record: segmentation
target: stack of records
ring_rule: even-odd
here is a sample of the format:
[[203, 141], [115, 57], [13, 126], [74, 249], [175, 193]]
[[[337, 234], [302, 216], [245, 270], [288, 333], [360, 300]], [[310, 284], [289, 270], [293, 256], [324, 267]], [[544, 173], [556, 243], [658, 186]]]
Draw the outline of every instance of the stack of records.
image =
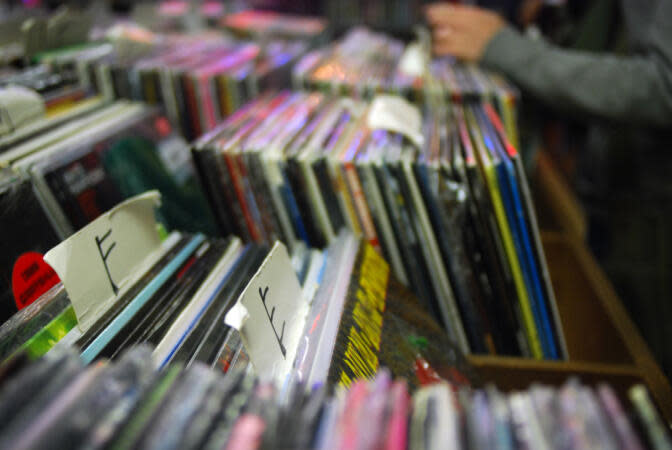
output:
[[166, 36], [161, 39], [154, 37], [150, 46], [132, 43], [125, 46], [103, 43], [41, 55], [40, 59], [67, 71], [76, 70], [83, 84], [92, 88], [109, 98], [121, 98], [145, 101], [153, 105], [162, 105], [173, 123], [178, 124], [186, 137], [192, 139], [211, 129], [214, 125], [260, 91], [270, 87], [279, 88], [289, 84], [291, 64], [307, 50], [307, 44], [301, 41], [272, 40], [262, 47], [254, 43], [236, 42], [214, 34]]
[[211, 129], [219, 122], [261, 91], [272, 87], [277, 88], [288, 84], [291, 63], [306, 51], [306, 43], [275, 41], [267, 44], [263, 49], [256, 44], [230, 44], [213, 48], [181, 48], [138, 63], [130, 70], [137, 73], [142, 83], [139, 97], [151, 103], [160, 100], [174, 121], [180, 124], [185, 136], [194, 138]]
[[413, 91], [422, 87], [422, 77], [406, 75], [399, 67], [400, 60], [404, 52], [405, 44], [384, 34], [373, 32], [365, 28], [353, 28], [344, 37], [330, 45], [308, 53], [297, 63], [293, 70], [293, 81], [296, 87], [350, 95], [357, 94], [368, 97], [380, 91], [400, 93], [409, 97], [413, 96]]
[[[50, 224], [61, 239], [70, 235], [121, 201], [150, 189], [160, 189], [164, 194], [164, 203], [159, 213], [162, 221], [167, 228], [212, 233], [215, 228], [193, 168], [188, 145], [173, 129], [168, 119], [156, 109], [137, 103], [120, 101], [58, 127], [51, 131], [17, 145], [0, 154], [0, 167], [11, 167], [25, 179], [31, 179], [36, 193], [49, 219], [44, 225]], [[3, 221], [1, 227], [12, 226], [17, 222]]]
[[461, 63], [449, 56], [431, 60], [420, 41], [408, 45], [387, 35], [359, 27], [351, 30], [343, 38], [328, 46], [307, 53], [294, 67], [292, 75], [295, 88], [304, 89], [368, 99], [379, 93], [395, 93], [415, 102], [434, 103], [456, 103], [487, 102], [492, 104], [501, 114], [509, 139], [518, 146], [517, 115], [516, 105], [519, 97], [518, 90], [501, 76], [474, 65]]
[[435, 383], [410, 392], [404, 380], [396, 380], [384, 369], [369, 381], [358, 381], [348, 389], [341, 388], [332, 394], [325, 386], [308, 390], [304, 384], [294, 382], [279, 389], [237, 369], [221, 375], [198, 363], [186, 368], [179, 364], [171, 364], [160, 372], [154, 372], [146, 362], [152, 351], [143, 345], [124, 353], [117, 362], [105, 361], [86, 367], [71, 353], [54, 355], [27, 366], [18, 360], [4, 365], [0, 387], [0, 445], [17, 449], [66, 448], [109, 449], [141, 448], [152, 449], [419, 449], [566, 449], [618, 448], [629, 449], [669, 449], [672, 445], [668, 430], [643, 386], [633, 386], [623, 402], [607, 384], [592, 388], [573, 380], [559, 388], [537, 385], [521, 392], [503, 393], [495, 388], [470, 389], [443, 382]]
[[[69, 270], [54, 266], [64, 280], [70, 296], [59, 283], [0, 328], [0, 348], [2, 358], [22, 354], [32, 358], [73, 348], [77, 349], [84, 361], [90, 362], [103, 357], [113, 359], [136, 344], [153, 345], [152, 362], [158, 369], [176, 361], [185, 365], [204, 364], [224, 372], [249, 366], [263, 376], [266, 362], [257, 352], [245, 328], [235, 329], [227, 316], [262, 270], [278, 260], [275, 256], [285, 251], [279, 242], [272, 249], [263, 243], [243, 245], [239, 238], [209, 239], [200, 234], [193, 235], [173, 232], [136, 264], [118, 260], [111, 264], [126, 266], [130, 273], [121, 280], [111, 281], [119, 272], [106, 262], [108, 255], [124, 254], [119, 239], [105, 253], [107, 275], [114, 288], [114, 295], [106, 299], [109, 289], [99, 290], [90, 284], [95, 282], [96, 261], [71, 261]], [[295, 319], [289, 325], [298, 339], [290, 341], [292, 332], [283, 325], [279, 340], [287, 346], [288, 370], [275, 379], [284, 382], [296, 380], [309, 384], [348, 385], [356, 379], [373, 377], [381, 365], [388, 366], [395, 376], [403, 377], [417, 387], [429, 373], [462, 385], [475, 377], [462, 355], [409, 291], [394, 279], [386, 262], [368, 244], [348, 233], [342, 233], [325, 252], [298, 245], [283, 267], [285, 278], [295, 279], [299, 300], [307, 307], [297, 308]], [[47, 254], [45, 258], [50, 264], [59, 259], [55, 255], [64, 248], [67, 258], [76, 258], [75, 245], [89, 244], [90, 229], [138, 208], [132, 199], [116, 208]], [[71, 269], [76, 263], [91, 267], [88, 280], [83, 280]], [[274, 306], [269, 318], [272, 323], [284, 314]], [[78, 293], [77, 283], [85, 283], [84, 307]], [[106, 246], [109, 233], [96, 242]], [[276, 306], [291, 299], [278, 298]], [[119, 229], [112, 235], [121, 240]], [[73, 309], [77, 317], [73, 324]]]
[[[208, 198], [222, 232], [241, 236], [246, 242], [272, 242], [278, 238], [292, 248], [299, 240], [320, 248], [332, 241], [343, 226], [362, 236], [389, 261], [396, 278], [413, 289], [428, 310], [441, 320], [450, 337], [466, 352], [506, 354], [556, 359], [565, 357], [564, 342], [528, 187], [519, 156], [507, 139], [496, 111], [487, 104], [429, 111], [422, 119], [411, 114], [426, 142], [419, 148], [402, 134], [372, 125], [374, 105], [318, 94], [284, 92], [276, 95], [266, 95], [248, 104], [195, 144], [193, 154]], [[393, 103], [403, 110], [410, 106], [397, 98]]]
[[164, 228], [215, 234], [216, 228], [194, 170], [188, 144], [174, 131], [166, 117], [153, 108], [140, 104], [121, 101], [68, 122], [46, 133], [14, 146], [0, 155], [0, 231], [4, 237], [0, 245], [0, 322], [4, 322], [13, 314], [31, 303], [57, 283], [60, 279], [42, 259], [45, 252], [121, 201], [150, 189], [159, 189], [165, 194], [158, 216]]
[[274, 37], [278, 38], [305, 39], [315, 42], [326, 35], [327, 23], [324, 19], [314, 17], [290, 15], [267, 11], [253, 10], [249, 10], [227, 15], [221, 21], [221, 25], [238, 35], [245, 37], [262, 38]]
[[[32, 58], [38, 66], [47, 68], [52, 73], [63, 79], [69, 80], [78, 84], [86, 89], [92, 89], [97, 92], [97, 78], [92, 70], [87, 70], [85, 61], [103, 58], [114, 53], [115, 49], [113, 43], [103, 42], [91, 42], [57, 49], [53, 49], [39, 53]], [[143, 48], [143, 53], [150, 51], [151, 47]]]
[[406, 52], [410, 50], [415, 51], [416, 42], [408, 45], [385, 34], [359, 27], [351, 30], [342, 38], [330, 45], [306, 54], [293, 69], [293, 79], [296, 86], [310, 89], [368, 97], [380, 92], [393, 92], [415, 99], [421, 99], [424, 87], [432, 81], [439, 84], [445, 96], [454, 100], [484, 99], [500, 96], [517, 96], [515, 88], [497, 75], [473, 65], [463, 64], [450, 57], [444, 57], [430, 61], [426, 58], [427, 67], [411, 67], [409, 71]]

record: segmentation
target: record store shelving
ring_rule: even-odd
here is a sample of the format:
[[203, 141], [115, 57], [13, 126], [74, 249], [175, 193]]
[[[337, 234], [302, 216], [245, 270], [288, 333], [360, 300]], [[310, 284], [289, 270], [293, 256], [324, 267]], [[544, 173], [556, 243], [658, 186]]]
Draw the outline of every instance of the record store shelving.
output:
[[[332, 133], [317, 120], [333, 116], [333, 133], [321, 135], [326, 151], [320, 147], [320, 156], [315, 156], [318, 146], [302, 153], [309, 158], [325, 159], [324, 153], [333, 149], [339, 156], [347, 154], [345, 145], [337, 146], [340, 131], [346, 128], [355, 135], [355, 131], [366, 129], [361, 111], [369, 111], [371, 98], [381, 91], [391, 91], [417, 101], [419, 91], [427, 92], [435, 86], [419, 86], [421, 79], [396, 72], [397, 61], [403, 52], [403, 46], [386, 38], [359, 29], [349, 42], [347, 37], [339, 44], [315, 48], [315, 44], [324, 45], [323, 22], [306, 24], [307, 33], [315, 32], [311, 44], [270, 39], [263, 43], [242, 42], [209, 33], [197, 37], [171, 36], [167, 39], [157, 39], [157, 47], [137, 53], [119, 54], [116, 49], [106, 43], [68, 49], [62, 52], [47, 52], [36, 56], [43, 63], [26, 77], [25, 85], [33, 88], [49, 77], [39, 70], [55, 71], [63, 78], [56, 90], [44, 95], [49, 113], [31, 125], [32, 129], [43, 129], [45, 136], [62, 139], [65, 145], [59, 146], [47, 140], [33, 145], [26, 141], [27, 132], [0, 137], [0, 181], [15, 182], [15, 173], [9, 173], [11, 167], [34, 182], [41, 201], [47, 197], [55, 204], [65, 205], [49, 216], [50, 221], [56, 216], [55, 231], [44, 232], [46, 248], [38, 249], [43, 252], [89, 222], [106, 209], [121, 201], [159, 185], [167, 187], [158, 216], [172, 228], [194, 232], [203, 231], [211, 234], [218, 223], [237, 220], [237, 225], [223, 227], [230, 231], [237, 228], [243, 241], [233, 238], [225, 240], [212, 239], [209, 244], [197, 243], [212, 254], [206, 262], [221, 264], [212, 255], [218, 252], [243, 253], [244, 242], [256, 241], [255, 262], [260, 263], [271, 239], [258, 239], [256, 233], [274, 238], [291, 236], [287, 245], [292, 251], [303, 237], [293, 232], [298, 230], [322, 247], [334, 242], [347, 242], [355, 249], [354, 238], [344, 238], [329, 225], [323, 225], [333, 219], [330, 212], [313, 213], [317, 209], [312, 199], [298, 198], [301, 193], [294, 183], [294, 193], [282, 191], [283, 198], [267, 186], [273, 178], [279, 187], [291, 184], [282, 171], [275, 172], [279, 157], [270, 161], [255, 159], [256, 155], [244, 160], [239, 151], [224, 145], [249, 134], [257, 139], [246, 140], [246, 151], [261, 153], [253, 144], [263, 148], [268, 142], [266, 134], [278, 133], [281, 137], [286, 132], [288, 141], [283, 141], [285, 146], [296, 133], [296, 142], [311, 143], [321, 131]], [[624, 395], [633, 384], [642, 383], [647, 387], [666, 421], [672, 424], [672, 388], [626, 311], [611, 284], [584, 243], [585, 223], [571, 193], [544, 152], [540, 152], [531, 184], [534, 188], [535, 205], [540, 225], [541, 242], [546, 259], [559, 319], [554, 325], [562, 328], [549, 333], [561, 343], [563, 334], [567, 359], [559, 357], [544, 360], [540, 350], [537, 359], [480, 354], [467, 354], [466, 359], [484, 384], [493, 383], [504, 391], [525, 390], [536, 382], [559, 386], [573, 376], [579, 376], [582, 382], [592, 386], [606, 381], [620, 394]], [[497, 113], [491, 105], [450, 109], [462, 122], [483, 131], [483, 136], [507, 143], [506, 134], [511, 141], [517, 141], [512, 101], [516, 89], [496, 75], [487, 73], [475, 68], [456, 65], [451, 61], [435, 61], [431, 66], [434, 75], [452, 88], [468, 86], [467, 90], [458, 92], [448, 89], [449, 94], [441, 98], [450, 100], [479, 96], [487, 97], [501, 114], [504, 125], [495, 126], [489, 122]], [[67, 192], [67, 184], [82, 173], [86, 167], [86, 182], [94, 186], [101, 203], [90, 202], [80, 208]], [[213, 179], [237, 176], [239, 168], [236, 164], [255, 169], [254, 186], [242, 186], [245, 177], [228, 182], [237, 190], [225, 198], [222, 192], [217, 199]], [[255, 223], [249, 218], [254, 214], [245, 211], [248, 205], [245, 195], [253, 196], [253, 203], [269, 211], [281, 204], [303, 203], [284, 217], [272, 213]], [[436, 136], [437, 143], [441, 133], [435, 123], [440, 123], [445, 112], [441, 109], [428, 112], [423, 110], [419, 119], [427, 138]], [[351, 216], [338, 218], [343, 222], [367, 216], [368, 224], [375, 228], [387, 213], [376, 215], [362, 207], [361, 202], [350, 209]], [[421, 177], [399, 169], [399, 173], [388, 177], [415, 188], [419, 204], [432, 195], [420, 191], [410, 180]], [[365, 150], [368, 164], [370, 154], [380, 154], [380, 147], [402, 142], [402, 136], [372, 134], [371, 142], [379, 138], [383, 144], [378, 148], [373, 145]], [[482, 148], [485, 155], [490, 155], [493, 161], [517, 162], [517, 153], [505, 153], [503, 143], [501, 148]], [[362, 226], [362, 233], [372, 247], [385, 247], [385, 253], [398, 244], [379, 241], [375, 231]], [[77, 133], [98, 134], [95, 149], [78, 149]], [[323, 170], [336, 178], [354, 167], [353, 159], [344, 159], [351, 166], [335, 164]], [[399, 144], [398, 159], [384, 168], [385, 172], [402, 167], [401, 161], [416, 164], [415, 160], [405, 160], [406, 148]], [[155, 185], [147, 184], [144, 175], [162, 165], [161, 161], [170, 167], [154, 179]], [[259, 120], [284, 115], [293, 120], [287, 127], [271, 126], [272, 121]], [[463, 342], [459, 342], [459, 332], [452, 332], [458, 347], [468, 349], [479, 336], [462, 337]], [[37, 153], [50, 146], [49, 154], [67, 154], [63, 161], [35, 156], [31, 152]], [[348, 99], [342, 105], [331, 99], [333, 92], [358, 97], [356, 100]], [[350, 56], [348, 52], [364, 51], [357, 54], [357, 69], [350, 72], [347, 64]], [[402, 262], [391, 260], [389, 272], [405, 274]], [[308, 118], [320, 124], [303, 136], [303, 126]], [[437, 227], [439, 213], [431, 210], [433, 223], [426, 219], [426, 228]], [[197, 192], [198, 177], [210, 205], [209, 213], [206, 199]], [[434, 251], [435, 261], [442, 258], [438, 250], [422, 248], [425, 256]], [[434, 315], [441, 316], [448, 329], [450, 315], [441, 310]], [[342, 83], [331, 83], [330, 76], [334, 72], [340, 73]], [[269, 87], [286, 89], [279, 94], [262, 93]], [[138, 172], [126, 172], [128, 164], [142, 164]], [[139, 100], [165, 107], [163, 111], [131, 100]], [[369, 183], [382, 183], [372, 168]], [[363, 186], [359, 196], [365, 196], [377, 189]], [[86, 80], [85, 90], [68, 78]], [[302, 254], [304, 259], [312, 262], [311, 251], [304, 249]], [[271, 22], [283, 20], [275, 16], [264, 16], [262, 20]], [[378, 193], [381, 205], [389, 204], [391, 195], [384, 200]], [[314, 223], [309, 223], [306, 209], [312, 211]], [[226, 218], [228, 210], [238, 215], [237, 219]], [[227, 116], [233, 125], [228, 129], [226, 124], [220, 129]], [[97, 90], [103, 95], [89, 97], [90, 90]], [[306, 170], [300, 161], [293, 170]], [[352, 48], [362, 39], [363, 49]], [[469, 131], [460, 137], [469, 142]], [[524, 216], [524, 204], [518, 211], [519, 216]], [[297, 18], [292, 17], [288, 24], [292, 27]], [[371, 54], [375, 57], [376, 64], [370, 65]], [[316, 175], [298, 175], [313, 180]], [[243, 15], [235, 23], [249, 20]], [[190, 244], [203, 237], [198, 233]], [[297, 93], [297, 87], [306, 88], [305, 92]], [[240, 135], [236, 126], [245, 125]], [[196, 168], [189, 168], [193, 156]], [[265, 214], [262, 210], [256, 212], [259, 218]], [[365, 72], [364, 83], [358, 76]], [[222, 167], [228, 167], [229, 172], [222, 173]], [[177, 136], [180, 130], [187, 139]], [[268, 204], [259, 201], [267, 196]], [[187, 142], [192, 141], [191, 154]], [[292, 155], [299, 161], [298, 151]], [[185, 271], [194, 270], [185, 264]], [[430, 309], [436, 305], [426, 302]], [[329, 2], [334, 8], [338, 2]], [[330, 239], [321, 239], [331, 233]], [[432, 283], [441, 284], [432, 277]], [[316, 270], [311, 276], [318, 278]], [[304, 207], [310, 203], [312, 210]], [[525, 350], [520, 350], [518, 354], [525, 354]], [[303, 220], [308, 226], [303, 229]], [[521, 232], [520, 237], [528, 237]]]

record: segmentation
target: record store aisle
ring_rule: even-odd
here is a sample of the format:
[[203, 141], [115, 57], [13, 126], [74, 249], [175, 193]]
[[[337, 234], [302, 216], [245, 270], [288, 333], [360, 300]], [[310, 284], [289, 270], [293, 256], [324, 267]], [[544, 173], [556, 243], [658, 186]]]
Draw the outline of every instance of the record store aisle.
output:
[[[145, 5], [157, 18], [147, 30], [104, 12], [46, 14], [8, 9], [24, 29], [20, 46], [0, 46], [0, 281], [0, 448], [304, 449], [672, 448], [668, 424], [672, 418], [672, 390], [616, 299], [606, 299], [610, 286], [581, 244], [541, 231], [518, 143], [516, 88], [498, 74], [448, 58], [430, 58], [424, 39], [408, 42], [358, 26], [331, 41], [326, 21], [297, 16], [249, 11], [238, 14], [183, 3], [192, 22], [182, 24], [160, 3]], [[627, 349], [602, 352], [607, 335]], [[603, 337], [581, 347], [592, 325]], [[70, 28], [73, 32], [57, 37], [54, 30]]]

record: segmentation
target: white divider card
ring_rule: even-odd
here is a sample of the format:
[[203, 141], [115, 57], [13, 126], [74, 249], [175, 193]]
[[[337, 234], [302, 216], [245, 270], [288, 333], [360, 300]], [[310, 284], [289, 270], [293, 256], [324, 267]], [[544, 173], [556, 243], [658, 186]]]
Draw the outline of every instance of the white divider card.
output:
[[226, 323], [239, 331], [245, 348], [258, 375], [263, 380], [281, 383], [291, 371], [308, 309], [296, 274], [293, 270], [286, 248], [282, 243], [276, 242], [271, 251], [225, 318]]
[[422, 132], [422, 115], [417, 107], [401, 97], [390, 95], [377, 95], [374, 99], [369, 110], [367, 118], [367, 126], [372, 129], [382, 129], [403, 134], [417, 146], [422, 147], [424, 140]]
[[160, 195], [158, 191], [149, 191], [121, 203], [52, 249], [45, 255], [44, 260], [56, 271], [63, 283], [74, 309], [80, 330], [84, 332], [102, 315], [107, 308], [141, 271], [144, 261], [151, 258], [160, 248], [160, 243], [155, 216], [155, 209], [160, 203]]
[[429, 64], [427, 55], [423, 50], [421, 43], [417, 42], [413, 42], [407, 46], [400, 59], [399, 66], [399, 70], [406, 75], [412, 76], [423, 77], [427, 71]]

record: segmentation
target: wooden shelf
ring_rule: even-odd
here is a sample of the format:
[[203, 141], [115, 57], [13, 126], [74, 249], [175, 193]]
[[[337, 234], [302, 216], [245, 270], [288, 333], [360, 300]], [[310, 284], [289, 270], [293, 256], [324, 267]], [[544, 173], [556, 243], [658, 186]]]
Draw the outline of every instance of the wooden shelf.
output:
[[536, 382], [553, 385], [560, 385], [572, 377], [577, 377], [584, 383], [592, 385], [607, 381], [618, 391], [623, 393], [634, 384], [643, 382], [641, 373], [635, 366], [569, 361], [562, 362], [529, 360], [531, 359], [471, 355], [468, 360], [478, 369], [484, 380], [495, 380], [498, 387], [506, 391], [524, 389]]

